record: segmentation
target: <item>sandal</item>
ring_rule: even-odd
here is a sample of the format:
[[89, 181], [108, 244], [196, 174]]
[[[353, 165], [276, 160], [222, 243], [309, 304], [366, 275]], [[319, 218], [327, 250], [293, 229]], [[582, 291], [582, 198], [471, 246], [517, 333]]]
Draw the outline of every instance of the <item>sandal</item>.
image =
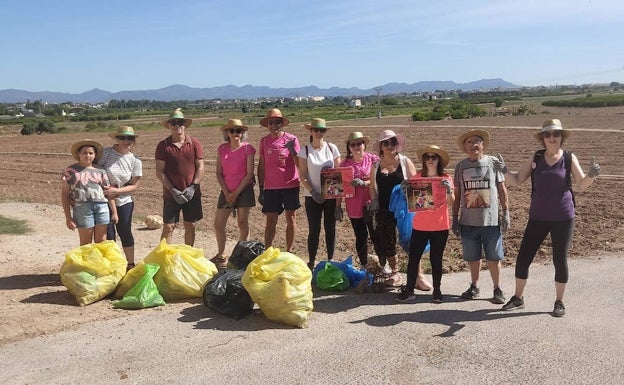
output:
[[226, 268], [227, 266], [227, 262], [228, 262], [227, 258], [219, 254], [216, 254], [210, 261], [214, 263], [215, 264], [217, 268]]
[[398, 272], [393, 272], [384, 282], [386, 286], [395, 287], [401, 286], [402, 280], [400, 273], [397, 271]]
[[127, 265], [126, 272], [127, 272], [133, 268], [135, 267], [135, 263], [131, 262], [133, 263], [128, 263]]
[[421, 291], [428, 291], [432, 290], [432, 286], [431, 285], [422, 274], [419, 274], [417, 278], [416, 285], [416, 289], [420, 290]]

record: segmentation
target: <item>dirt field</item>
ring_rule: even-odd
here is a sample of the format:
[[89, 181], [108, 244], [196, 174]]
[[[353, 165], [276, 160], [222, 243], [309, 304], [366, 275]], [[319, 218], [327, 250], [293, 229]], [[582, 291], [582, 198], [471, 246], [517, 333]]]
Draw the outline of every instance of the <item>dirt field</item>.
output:
[[[382, 129], [389, 128], [407, 136], [406, 155], [414, 158], [417, 148], [427, 144], [438, 144], [449, 152], [452, 166], [464, 157], [457, 146], [456, 137], [469, 128], [483, 128], [490, 131], [492, 139], [488, 154], [503, 153], [511, 170], [516, 170], [539, 146], [532, 136], [545, 119], [556, 117], [561, 119], [565, 127], [574, 131], [566, 147], [576, 153], [585, 172], [593, 155], [601, 165], [602, 174], [590, 189], [583, 191], [575, 190], [578, 216], [571, 254], [573, 258], [609, 253], [621, 253], [624, 249], [624, 207], [618, 198], [624, 186], [624, 107], [597, 109], [550, 109], [550, 114], [522, 117], [504, 117], [432, 122], [413, 122], [407, 117], [398, 117], [352, 121], [329, 122], [328, 140], [337, 143], [344, 152], [344, 140], [350, 131], [362, 131], [375, 139]], [[17, 302], [23, 302], [24, 294], [12, 289], [45, 286], [46, 279], [59, 287], [57, 275], [63, 253], [78, 244], [77, 235], [64, 228], [60, 203], [60, 172], [72, 161], [68, 148], [73, 141], [87, 137], [108, 145], [113, 141], [104, 133], [80, 135], [70, 134], [23, 136], [2, 128], [0, 148], [0, 202], [45, 203], [38, 209], [21, 209], [19, 216], [34, 224], [36, 239], [25, 243], [7, 240], [14, 237], [3, 236], [3, 245], [16, 249], [4, 251], [0, 259], [3, 273], [0, 282], [4, 297], [1, 303], [15, 310]], [[88, 313], [78, 309], [69, 313], [56, 310], [57, 315], [48, 313], [50, 326], [37, 325], [39, 307], [47, 298], [62, 304], [71, 304], [71, 299], [52, 297], [40, 294], [31, 309], [21, 312], [19, 318], [4, 320], [13, 325], [19, 325], [19, 330], [2, 336], [1, 343], [72, 326], [90, 320], [115, 316], [108, 305], [91, 305]], [[198, 128], [191, 126], [188, 133], [199, 138], [203, 145], [206, 158], [206, 172], [202, 182], [204, 217], [196, 246], [206, 249], [206, 254], [215, 252], [214, 238], [211, 232], [218, 193], [218, 186], [214, 177], [216, 148], [222, 142], [217, 128]], [[135, 219], [139, 220], [148, 214], [161, 214], [161, 186], [155, 176], [153, 156], [157, 142], [169, 133], [164, 129], [140, 133], [135, 151], [144, 161], [144, 173], [136, 198]], [[513, 264], [527, 219], [530, 183], [526, 183], [519, 188], [510, 188], [511, 228], [505, 237], [506, 264]], [[338, 225], [337, 257], [343, 259], [352, 254], [354, 249], [352, 229], [348, 220]], [[451, 236], [446, 250], [444, 266], [447, 272], [464, 269], [458, 238]], [[307, 261], [306, 244], [307, 225], [304, 210], [300, 209], [297, 221], [299, 229], [294, 252]], [[34, 243], [36, 248], [27, 252], [49, 254], [55, 258], [40, 265], [32, 262], [22, 266], [19, 256], [25, 252], [21, 247], [33, 247]], [[251, 214], [251, 238], [263, 240], [264, 218], [258, 206]], [[146, 252], [157, 243], [158, 233], [137, 231], [135, 235]], [[256, 145], [267, 130], [258, 125], [249, 129], [249, 142]], [[308, 134], [301, 125], [292, 124], [286, 128], [305, 142]], [[274, 246], [284, 246], [284, 222], [281, 218]], [[231, 218], [226, 231], [231, 239], [236, 239], [237, 231], [235, 221]], [[549, 261], [550, 249], [547, 243], [540, 257], [544, 261]], [[176, 241], [182, 242], [181, 231], [176, 232]], [[29, 277], [42, 282], [23, 283]], [[11, 212], [1, 210], [1, 215], [10, 216]], [[59, 234], [63, 236], [63, 244], [58, 244]], [[144, 257], [138, 249], [137, 259]], [[49, 291], [62, 291], [62, 286]], [[12, 313], [8, 312], [2, 318], [10, 317]], [[320, 252], [319, 259], [326, 257]]]

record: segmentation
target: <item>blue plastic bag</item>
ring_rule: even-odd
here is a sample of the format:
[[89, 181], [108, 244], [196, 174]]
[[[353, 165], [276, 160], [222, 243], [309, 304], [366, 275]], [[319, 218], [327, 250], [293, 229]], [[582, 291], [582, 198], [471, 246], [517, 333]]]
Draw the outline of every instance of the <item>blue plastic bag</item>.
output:
[[351, 287], [355, 287], [359, 285], [360, 281], [366, 279], [371, 280], [373, 275], [365, 271], [361, 271], [353, 267], [353, 260], [351, 255], [346, 260], [342, 262], [328, 261], [322, 261], [314, 268], [312, 276], [312, 282], [316, 284], [316, 279], [319, 272], [325, 268], [325, 264], [329, 263], [340, 269], [345, 275], [348, 279]]

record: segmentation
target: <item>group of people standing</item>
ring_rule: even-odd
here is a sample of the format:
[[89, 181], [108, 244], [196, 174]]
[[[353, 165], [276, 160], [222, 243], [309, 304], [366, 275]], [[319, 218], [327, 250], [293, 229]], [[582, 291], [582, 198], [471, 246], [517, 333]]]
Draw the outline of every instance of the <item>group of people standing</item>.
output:
[[[325, 136], [329, 128], [324, 119], [316, 118], [304, 126], [309, 131], [309, 142], [302, 145], [296, 136], [285, 131], [290, 121], [277, 108], [268, 111], [259, 124], [269, 131], [260, 141], [258, 151], [246, 141], [248, 128], [238, 119], [229, 119], [221, 129], [224, 142], [217, 149], [216, 178], [220, 188], [214, 223], [218, 252], [211, 260], [219, 267], [227, 266], [225, 226], [231, 214], [237, 219], [240, 241], [249, 239], [249, 211], [257, 204], [253, 186], [258, 185], [258, 200], [266, 219], [263, 242], [267, 248], [273, 245], [279, 215], [286, 213], [286, 251], [291, 252], [297, 232], [296, 212], [300, 207], [300, 190], [302, 186], [309, 231], [307, 237], [308, 267], [313, 270], [318, 254], [321, 224], [324, 228], [327, 259], [333, 261], [336, 242], [336, 221], [343, 220], [342, 200], [354, 232], [357, 257], [363, 268], [369, 263], [368, 240], [372, 239], [380, 264], [388, 264], [387, 286], [402, 285], [397, 246], [396, 196], [404, 205], [411, 180], [429, 181], [446, 196], [432, 206], [413, 215], [408, 251], [407, 281], [395, 300], [402, 302], [415, 300], [414, 290], [433, 291], [432, 300], [439, 303], [444, 300], [441, 289], [442, 261], [450, 230], [462, 240], [463, 258], [470, 267], [471, 283], [461, 298], [472, 299], [480, 296], [479, 278], [482, 254], [486, 258], [493, 284], [492, 302], [503, 305], [506, 299], [500, 285], [501, 261], [504, 257], [502, 235], [510, 226], [509, 204], [505, 181], [516, 187], [531, 177], [533, 188], [529, 217], [517, 260], [515, 294], [501, 309], [510, 310], [524, 307], [523, 294], [532, 260], [546, 236], [551, 233], [555, 271], [556, 301], [552, 315], [561, 316], [565, 313], [563, 296], [568, 277], [567, 256], [574, 225], [574, 210], [570, 174], [581, 188], [589, 187], [601, 168], [592, 160], [588, 175], [584, 174], [575, 155], [563, 150], [562, 145], [569, 134], [557, 119], [546, 121], [536, 137], [545, 149], [539, 151], [517, 172], [509, 172], [502, 156], [485, 155], [491, 137], [486, 130], [469, 130], [458, 137], [459, 148], [468, 156], [455, 164], [453, 177], [446, 170], [450, 161], [448, 153], [437, 145], [424, 146], [416, 151], [418, 169], [410, 158], [402, 154], [406, 141], [405, 137], [390, 130], [383, 130], [376, 141], [360, 132], [350, 132], [344, 143], [345, 159], [337, 145], [326, 140]], [[131, 229], [133, 205], [132, 196], [142, 175], [142, 162], [131, 152], [137, 137], [132, 127], [120, 126], [111, 136], [117, 143], [104, 149], [98, 142], [87, 140], [74, 143], [70, 150], [77, 162], [63, 172], [62, 201], [68, 229], [78, 228], [81, 245], [115, 238], [118, 232], [130, 268], [134, 266], [134, 241]], [[192, 123], [178, 108], [162, 124], [170, 130], [170, 135], [158, 143], [155, 154], [157, 176], [163, 187], [163, 227], [161, 237], [170, 241], [182, 211], [185, 244], [194, 245], [196, 224], [203, 216], [200, 184], [204, 170], [204, 156], [200, 142], [185, 132]], [[347, 166], [353, 170], [354, 196], [328, 199], [322, 194], [321, 173], [327, 169]], [[422, 275], [421, 258], [429, 244], [433, 286]], [[254, 167], [258, 152], [258, 167]]]

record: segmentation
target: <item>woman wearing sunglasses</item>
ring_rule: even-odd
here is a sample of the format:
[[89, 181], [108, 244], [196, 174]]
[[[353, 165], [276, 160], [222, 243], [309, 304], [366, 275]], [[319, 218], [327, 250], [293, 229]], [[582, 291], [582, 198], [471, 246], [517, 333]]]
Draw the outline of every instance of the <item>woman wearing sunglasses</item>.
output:
[[229, 119], [226, 125], [222, 126], [222, 132], [225, 143], [221, 144], [217, 150], [216, 175], [221, 191], [219, 195], [214, 223], [214, 230], [217, 241], [218, 253], [211, 261], [219, 268], [226, 268], [228, 258], [224, 255], [226, 239], [226, 232], [225, 227], [231, 212], [237, 219], [239, 234], [239, 241], [247, 241], [249, 234], [249, 215], [251, 207], [255, 207], [255, 200], [253, 188], [254, 176], [254, 166], [255, 148], [246, 141], [248, 127], [243, 125], [240, 119]]
[[104, 148], [103, 154], [98, 163], [102, 168], [106, 169], [111, 186], [105, 188], [105, 195], [110, 198], [114, 198], [118, 216], [117, 224], [111, 222], [108, 226], [107, 235], [107, 240], [115, 240], [118, 233], [127, 261], [129, 269], [135, 266], [134, 251], [134, 238], [132, 232], [132, 219], [134, 206], [133, 195], [138, 187], [139, 180], [142, 176], [142, 162], [133, 152], [137, 136], [133, 128], [128, 126], [121, 126], [108, 135], [117, 142], [111, 146]]
[[[370, 144], [371, 138], [362, 134], [361, 132], [351, 132], [346, 140], [346, 158], [341, 162], [340, 167], [351, 167], [353, 170], [353, 179], [351, 184], [355, 189], [355, 193], [353, 197], [345, 198], [346, 211], [352, 225], [355, 237], [355, 246], [360, 264], [364, 269], [368, 262], [368, 239], [373, 230], [371, 221], [366, 218], [366, 208], [371, 200], [369, 190], [370, 183], [369, 178], [372, 165], [379, 160], [379, 155], [365, 151]], [[336, 201], [337, 208], [340, 208], [341, 202], [341, 198]]]
[[523, 293], [527, 282], [529, 267], [544, 240], [549, 233], [552, 241], [556, 296], [552, 316], [561, 317], [566, 313], [563, 298], [568, 278], [567, 258], [573, 232], [575, 213], [570, 174], [582, 190], [589, 187], [600, 172], [600, 167], [594, 160], [590, 163], [589, 172], [585, 175], [576, 156], [568, 151], [563, 151], [562, 146], [571, 133], [564, 129], [559, 119], [552, 119], [544, 122], [542, 128], [535, 136], [545, 149], [537, 151], [517, 172], [508, 172], [501, 155], [499, 153], [497, 165], [505, 176], [509, 185], [516, 187], [531, 177], [533, 186], [529, 211], [529, 218], [518, 253], [515, 270], [515, 292], [511, 299], [503, 306], [502, 310], [523, 309], [524, 305]]
[[[390, 130], [385, 130], [380, 133], [378, 140], [373, 146], [380, 156], [379, 161], [374, 163], [369, 177], [370, 185], [371, 202], [369, 206], [369, 212], [376, 217], [376, 249], [380, 263], [383, 267], [388, 262], [391, 272], [385, 283], [389, 286], [400, 286], [402, 280], [399, 271], [399, 263], [397, 249], [397, 222], [390, 208], [390, 197], [395, 186], [416, 175], [416, 169], [412, 161], [401, 153], [405, 145], [405, 137]], [[420, 290], [426, 291], [431, 290], [431, 286], [425, 279], [419, 265], [416, 287]]]
[[430, 246], [430, 257], [433, 281], [433, 293], [432, 298], [434, 302], [440, 303], [444, 300], [441, 291], [442, 263], [444, 250], [447, 242], [450, 228], [449, 213], [449, 207], [452, 207], [454, 201], [453, 178], [443, 170], [449, 164], [449, 154], [436, 145], [430, 145], [417, 151], [417, 156], [422, 162], [422, 168], [415, 176], [423, 181], [432, 178], [431, 186], [433, 193], [438, 189], [445, 192], [444, 200], [436, 201], [438, 197], [434, 196], [433, 205], [417, 212], [412, 221], [412, 231], [409, 248], [409, 258], [407, 270], [407, 283], [405, 289], [396, 297], [396, 301], [403, 302], [415, 300], [414, 290], [422, 257], [428, 242]]
[[308, 257], [309, 257], [308, 266], [313, 271], [318, 249], [322, 217], [325, 233], [325, 240], [327, 251], [327, 257], [329, 261], [333, 260], [336, 241], [336, 199], [324, 199], [321, 190], [321, 173], [324, 169], [338, 167], [341, 161], [341, 155], [336, 145], [325, 140], [325, 134], [328, 128], [324, 119], [314, 118], [310, 124], [304, 124], [310, 133], [310, 143], [306, 144], [298, 153], [299, 160], [299, 169], [301, 184], [304, 188], [305, 206], [309, 229], [307, 241]]

